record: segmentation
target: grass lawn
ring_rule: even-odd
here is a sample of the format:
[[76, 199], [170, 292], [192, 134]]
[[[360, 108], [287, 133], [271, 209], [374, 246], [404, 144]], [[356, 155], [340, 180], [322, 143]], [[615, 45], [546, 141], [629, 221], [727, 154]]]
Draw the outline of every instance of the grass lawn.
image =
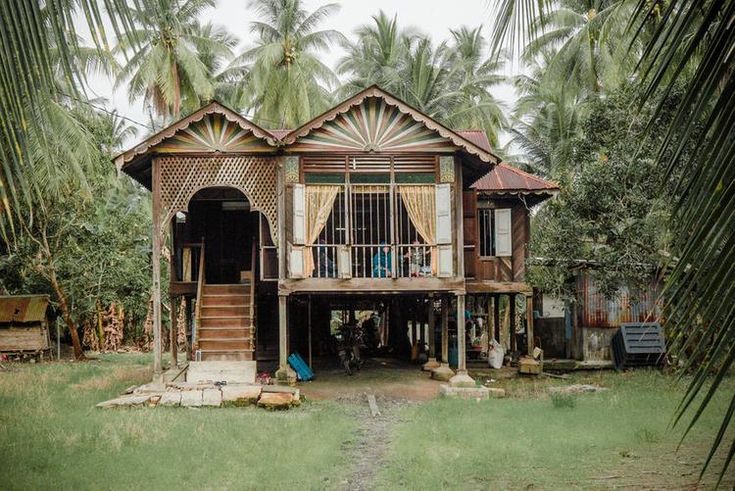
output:
[[[470, 403], [464, 401], [441, 399], [407, 410], [393, 436], [391, 449], [386, 459], [388, 464], [379, 477], [379, 487], [491, 489], [604, 489], [621, 487], [667, 489], [695, 488], [701, 466], [735, 387], [735, 381], [729, 380], [712, 407], [676, 453], [682, 429], [671, 430], [669, 425], [683, 387], [675, 387], [674, 378], [655, 371], [642, 370], [622, 374], [611, 372], [573, 375], [574, 382], [594, 383], [611, 389], [605, 392], [577, 395], [556, 405], [547, 394], [548, 385], [564, 385], [571, 382], [545, 379], [514, 379], [506, 383], [510, 398]], [[721, 455], [704, 480], [705, 488], [712, 487], [722, 462]], [[730, 465], [724, 489], [731, 489], [735, 481], [735, 466]]]
[[[369, 456], [366, 488], [449, 489], [547, 489], [641, 487], [669, 489], [692, 487], [727, 401], [723, 392], [679, 453], [674, 452], [680, 433], [667, 428], [681, 393], [670, 377], [654, 372], [575, 374], [574, 382], [594, 382], [611, 389], [604, 393], [579, 395], [562, 407], [555, 406], [545, 392], [548, 385], [570, 383], [556, 380], [504, 380], [510, 398], [486, 401], [433, 400], [410, 404], [381, 402], [385, 420], [375, 433], [363, 398], [355, 397], [337, 401], [308, 399], [301, 407], [287, 412], [269, 412], [255, 408], [197, 409], [172, 408], [98, 409], [93, 405], [150, 378], [150, 357], [142, 354], [106, 355], [87, 363], [5, 364], [8, 370], [0, 371], [0, 488], [5, 489], [203, 489], [343, 489], [359, 456]], [[380, 371], [338, 380], [357, 385], [362, 376], [376, 394], [382, 394]], [[398, 391], [393, 370], [383, 367], [391, 399]], [[323, 378], [320, 382], [328, 389], [337, 381]], [[730, 471], [725, 489], [732, 487], [735, 473]], [[303, 387], [306, 394], [320, 387], [316, 384]], [[725, 386], [731, 395], [735, 380], [728, 380]], [[714, 472], [705, 479], [711, 486]]]
[[340, 406], [330, 402], [311, 403], [296, 411], [270, 412], [253, 408], [194, 409], [174, 408], [143, 408], [104, 410], [93, 407], [96, 403], [112, 397], [127, 387], [150, 380], [150, 357], [139, 355], [105, 355], [98, 361], [83, 363], [47, 363], [39, 365], [9, 365], [15, 370], [0, 372], [0, 489], [243, 489], [264, 488], [269, 489], [334, 487], [344, 468], [342, 446], [353, 435], [354, 423]]

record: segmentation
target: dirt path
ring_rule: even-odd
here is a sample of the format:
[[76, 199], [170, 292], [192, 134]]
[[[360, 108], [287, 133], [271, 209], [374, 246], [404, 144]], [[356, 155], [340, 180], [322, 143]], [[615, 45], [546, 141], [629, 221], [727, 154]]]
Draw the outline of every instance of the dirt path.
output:
[[375, 417], [372, 416], [367, 402], [367, 392], [360, 397], [355, 397], [350, 401], [349, 410], [361, 423], [356, 435], [356, 440], [347, 448], [351, 468], [347, 478], [341, 484], [340, 489], [353, 491], [374, 490], [375, 480], [384, 463], [389, 448], [392, 429], [400, 422], [399, 413], [400, 409], [412, 403], [408, 401], [376, 396], [378, 407], [381, 414]]

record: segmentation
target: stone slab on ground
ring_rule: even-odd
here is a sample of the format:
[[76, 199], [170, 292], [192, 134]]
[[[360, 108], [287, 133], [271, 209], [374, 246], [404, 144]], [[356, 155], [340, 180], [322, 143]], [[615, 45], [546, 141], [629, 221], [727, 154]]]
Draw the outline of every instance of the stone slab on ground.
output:
[[575, 394], [599, 392], [608, 390], [607, 388], [596, 385], [582, 384], [574, 384], [566, 386], [554, 386], [547, 389], [549, 393]]
[[164, 406], [179, 406], [181, 403], [181, 392], [177, 390], [170, 390], [163, 393], [159, 402], [159, 405]]
[[203, 390], [209, 388], [216, 388], [215, 384], [212, 382], [185, 382], [176, 382], [168, 383], [166, 387], [173, 388], [184, 391], [187, 390]]
[[498, 388], [488, 388], [483, 386], [470, 388], [471, 387], [453, 387], [443, 383], [440, 387], [440, 394], [445, 397], [450, 397], [464, 399], [488, 399], [492, 397], [505, 397], [505, 390]]
[[202, 406], [206, 406], [219, 407], [222, 403], [222, 393], [217, 387], [212, 389], [204, 389], [202, 392]]
[[222, 397], [223, 402], [231, 402], [236, 404], [234, 405], [242, 405], [255, 404], [260, 396], [262, 387], [257, 385], [235, 384], [229, 384], [221, 387]]
[[166, 388], [164, 384], [157, 382], [153, 382], [145, 384], [139, 386], [133, 390], [133, 393], [141, 395], [144, 394], [160, 394], [164, 392]]
[[181, 406], [188, 407], [198, 407], [202, 405], [202, 390], [189, 390], [181, 392]]
[[186, 382], [198, 382], [203, 381], [216, 382], [239, 383], [254, 384], [256, 375], [256, 361], [191, 361], [189, 365], [186, 376]]
[[105, 408], [117, 407], [126, 406], [133, 406], [142, 405], [146, 403], [151, 398], [151, 394], [130, 394], [132, 395], [127, 395], [113, 399], [99, 403], [96, 407]]
[[260, 407], [268, 409], [288, 409], [295, 404], [294, 394], [282, 392], [263, 392], [260, 397], [257, 404]]

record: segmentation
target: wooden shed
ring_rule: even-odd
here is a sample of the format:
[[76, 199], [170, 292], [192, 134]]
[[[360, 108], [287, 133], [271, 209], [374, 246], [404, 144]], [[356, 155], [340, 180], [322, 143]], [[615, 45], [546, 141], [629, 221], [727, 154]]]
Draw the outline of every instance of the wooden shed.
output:
[[0, 353], [36, 354], [41, 355], [50, 350], [49, 325], [49, 297], [45, 295], [23, 295], [21, 296], [0, 296]]

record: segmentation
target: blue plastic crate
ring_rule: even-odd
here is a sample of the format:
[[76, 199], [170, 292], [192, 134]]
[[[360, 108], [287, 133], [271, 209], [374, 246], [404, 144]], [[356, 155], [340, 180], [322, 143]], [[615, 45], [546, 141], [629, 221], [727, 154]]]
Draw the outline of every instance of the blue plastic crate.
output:
[[292, 353], [288, 358], [288, 362], [291, 367], [296, 371], [298, 379], [302, 381], [309, 381], [314, 378], [314, 374], [309, 367], [298, 353]]

